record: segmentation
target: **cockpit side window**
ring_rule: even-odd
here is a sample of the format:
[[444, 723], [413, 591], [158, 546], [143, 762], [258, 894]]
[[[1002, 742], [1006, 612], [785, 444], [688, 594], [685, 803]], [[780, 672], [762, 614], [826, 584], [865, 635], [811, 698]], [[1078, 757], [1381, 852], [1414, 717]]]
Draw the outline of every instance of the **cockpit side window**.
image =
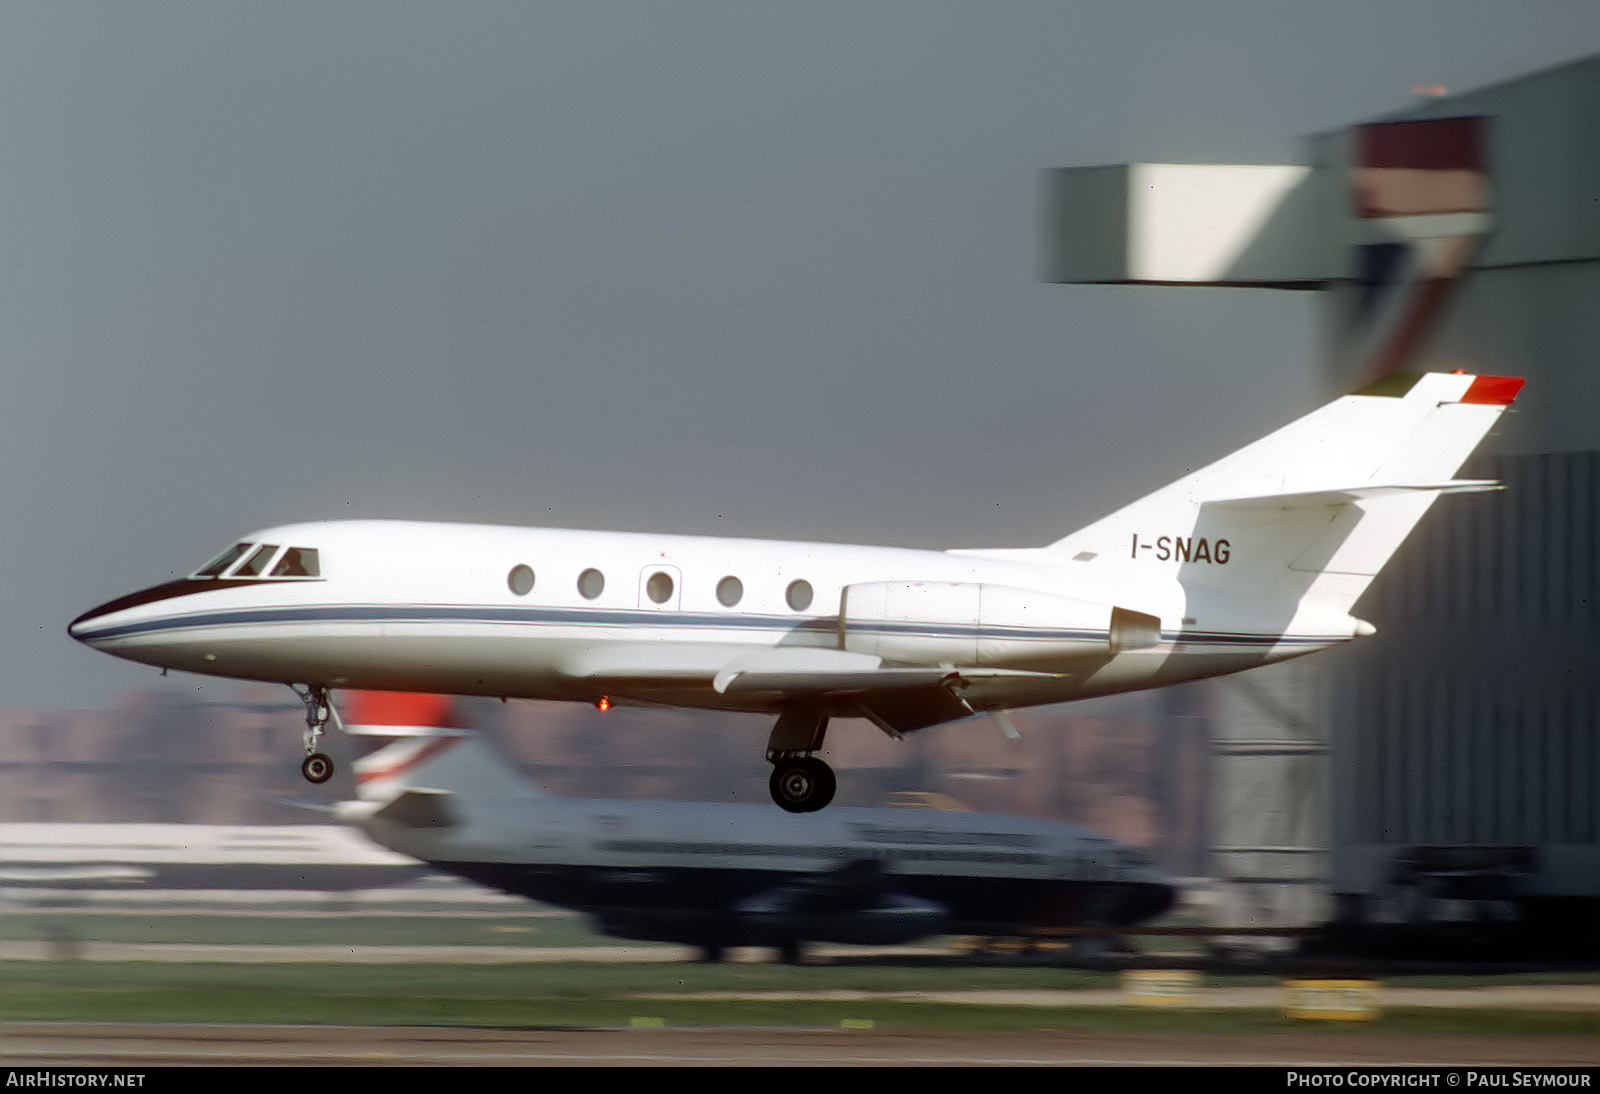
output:
[[271, 572], [271, 577], [320, 577], [320, 568], [317, 548], [288, 547]]
[[256, 550], [244, 563], [237, 567], [231, 576], [240, 577], [252, 577], [260, 575], [272, 558], [278, 552], [278, 545], [272, 544], [265, 544]]
[[201, 578], [217, 577], [237, 560], [252, 546], [248, 543], [238, 543], [226, 550], [200, 569], [195, 572], [194, 576]]

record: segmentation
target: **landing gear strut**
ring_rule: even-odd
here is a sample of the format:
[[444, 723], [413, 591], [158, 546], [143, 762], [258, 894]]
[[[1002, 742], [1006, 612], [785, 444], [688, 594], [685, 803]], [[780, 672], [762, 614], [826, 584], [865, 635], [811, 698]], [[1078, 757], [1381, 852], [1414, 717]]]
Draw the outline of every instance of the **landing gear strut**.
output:
[[331, 758], [316, 749], [327, 724], [337, 718], [325, 688], [317, 686], [290, 685], [305, 706], [307, 728], [303, 735], [303, 744], [306, 754], [301, 766], [302, 776], [314, 785], [327, 782], [333, 775], [335, 766]]
[[831, 767], [812, 754], [822, 746], [828, 720], [827, 715], [816, 711], [790, 708], [782, 712], [769, 739], [767, 758], [775, 766], [769, 781], [769, 789], [774, 802], [785, 810], [794, 813], [806, 813], [822, 809], [832, 801], [838, 785]]

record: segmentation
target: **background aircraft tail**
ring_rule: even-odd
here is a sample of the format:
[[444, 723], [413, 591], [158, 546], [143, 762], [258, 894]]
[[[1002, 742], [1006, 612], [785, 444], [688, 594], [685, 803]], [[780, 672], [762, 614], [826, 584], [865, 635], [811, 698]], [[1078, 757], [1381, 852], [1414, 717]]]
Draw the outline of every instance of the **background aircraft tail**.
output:
[[1186, 584], [1257, 594], [1272, 601], [1315, 599], [1325, 610], [1346, 612], [1440, 494], [1495, 489], [1496, 483], [1452, 478], [1518, 394], [1523, 379], [1432, 373], [1390, 376], [1342, 398], [1050, 545], [1046, 550], [1066, 559], [1120, 561], [1142, 575], [1170, 574]]
[[418, 693], [347, 691], [340, 694], [343, 728], [352, 735], [393, 739], [353, 762], [353, 775], [357, 798], [398, 819], [427, 817], [429, 801], [447, 813], [449, 797], [470, 791], [473, 798], [537, 798], [546, 796], [480, 738], [462, 726], [454, 711], [455, 700], [448, 696]]

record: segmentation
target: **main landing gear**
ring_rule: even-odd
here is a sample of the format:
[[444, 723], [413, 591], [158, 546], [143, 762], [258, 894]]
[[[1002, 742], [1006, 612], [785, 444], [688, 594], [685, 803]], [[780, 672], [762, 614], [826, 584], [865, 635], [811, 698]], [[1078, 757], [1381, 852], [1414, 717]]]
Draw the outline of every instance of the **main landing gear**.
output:
[[318, 745], [328, 723], [337, 719], [337, 715], [328, 697], [326, 689], [318, 686], [289, 685], [305, 706], [307, 728], [303, 735], [303, 744], [306, 755], [301, 765], [301, 773], [306, 780], [314, 784], [326, 783], [332, 776], [335, 768], [333, 760], [326, 754], [318, 750]]
[[774, 802], [789, 812], [802, 813], [820, 810], [830, 803], [836, 792], [836, 778], [830, 767], [823, 761], [814, 757], [803, 756], [776, 762], [769, 780], [769, 789]]
[[817, 711], [789, 708], [781, 713], [769, 739], [767, 758], [774, 766], [768, 785], [773, 801], [783, 809], [792, 813], [805, 813], [820, 810], [832, 801], [837, 787], [836, 777], [830, 766], [812, 754], [822, 746], [828, 720], [827, 715]]

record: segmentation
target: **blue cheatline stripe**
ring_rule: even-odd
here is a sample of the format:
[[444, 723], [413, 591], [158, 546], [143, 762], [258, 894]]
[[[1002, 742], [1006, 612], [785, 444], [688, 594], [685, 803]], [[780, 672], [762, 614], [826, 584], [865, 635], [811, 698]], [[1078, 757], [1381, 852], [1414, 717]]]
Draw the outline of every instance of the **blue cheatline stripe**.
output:
[[373, 622], [416, 623], [455, 622], [514, 625], [563, 625], [640, 627], [651, 625], [723, 629], [794, 630], [812, 621], [806, 618], [570, 608], [522, 608], [462, 605], [442, 606], [404, 605], [328, 605], [219, 610], [148, 620], [81, 632], [82, 638], [101, 639], [156, 632], [265, 623], [350, 623]]
[[[824, 623], [831, 628], [834, 621], [826, 617], [798, 618], [773, 616], [613, 609], [395, 605], [325, 605], [222, 610], [161, 618], [82, 631], [79, 638], [101, 640], [213, 627], [306, 623], [433, 623], [446, 622], [513, 625], [673, 628], [712, 630], [794, 631]], [[1008, 627], [903, 623], [861, 623], [849, 621], [850, 632], [936, 638], [1108, 642], [1106, 630]], [[1234, 646], [1328, 644], [1348, 636], [1277, 635], [1228, 632], [1176, 632], [1163, 632], [1162, 641], [1176, 645], [1230, 645]]]

